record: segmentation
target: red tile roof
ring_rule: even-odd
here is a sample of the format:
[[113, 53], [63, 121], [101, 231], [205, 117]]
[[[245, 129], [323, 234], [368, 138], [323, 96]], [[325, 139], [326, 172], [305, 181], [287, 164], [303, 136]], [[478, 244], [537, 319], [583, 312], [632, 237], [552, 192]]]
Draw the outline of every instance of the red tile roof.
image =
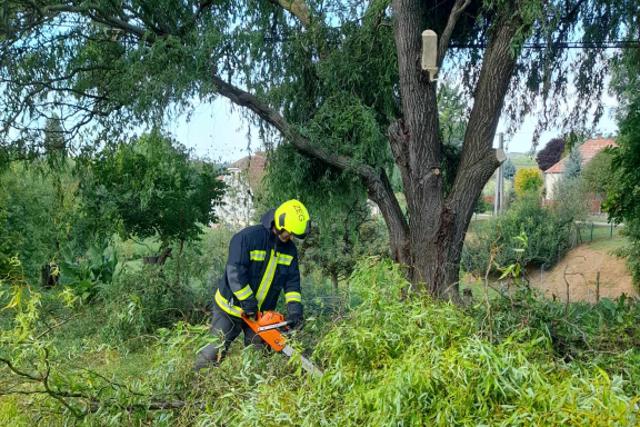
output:
[[262, 152], [257, 152], [240, 159], [229, 165], [230, 168], [239, 168], [243, 173], [247, 172], [250, 188], [255, 191], [261, 184], [262, 179], [266, 173], [267, 159], [266, 153]]
[[[598, 139], [591, 139], [586, 141], [578, 148], [581, 155], [581, 163], [583, 167], [588, 163], [599, 153], [606, 148], [612, 146], [617, 148], [617, 145], [613, 139], [608, 139], [600, 138]], [[557, 174], [564, 173], [565, 169], [565, 165], [568, 157], [564, 157], [544, 172], [545, 173]]]

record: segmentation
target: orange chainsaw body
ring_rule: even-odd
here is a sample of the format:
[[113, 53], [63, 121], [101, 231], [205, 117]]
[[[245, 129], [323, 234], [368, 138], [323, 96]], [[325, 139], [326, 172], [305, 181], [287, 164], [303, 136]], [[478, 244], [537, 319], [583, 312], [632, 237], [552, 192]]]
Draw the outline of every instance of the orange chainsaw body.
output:
[[275, 311], [257, 312], [257, 321], [244, 315], [242, 317], [245, 322], [252, 330], [255, 333], [275, 351], [278, 352], [282, 351], [286, 345], [286, 339], [280, 332], [278, 329], [271, 329], [264, 331], [259, 331], [259, 327], [271, 326], [285, 321], [285, 318], [282, 314]]

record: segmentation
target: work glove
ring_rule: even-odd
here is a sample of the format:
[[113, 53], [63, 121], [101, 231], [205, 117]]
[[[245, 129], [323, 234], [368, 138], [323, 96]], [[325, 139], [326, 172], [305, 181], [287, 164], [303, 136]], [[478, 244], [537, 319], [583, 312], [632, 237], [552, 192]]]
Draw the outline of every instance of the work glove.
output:
[[288, 313], [287, 320], [290, 322], [289, 325], [292, 329], [301, 329], [304, 319], [303, 314], [302, 305], [298, 303], [289, 303], [288, 308]]
[[240, 306], [243, 310], [243, 314], [250, 318], [256, 318], [258, 310], [258, 304], [256, 298], [252, 296], [242, 301], [239, 301]]

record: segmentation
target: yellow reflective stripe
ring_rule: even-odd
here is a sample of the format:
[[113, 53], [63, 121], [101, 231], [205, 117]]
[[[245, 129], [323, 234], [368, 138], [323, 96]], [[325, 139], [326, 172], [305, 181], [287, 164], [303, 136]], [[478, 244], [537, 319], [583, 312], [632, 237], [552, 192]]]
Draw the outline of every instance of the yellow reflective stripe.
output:
[[264, 261], [266, 257], [266, 251], [262, 250], [253, 250], [255, 251], [250, 251], [250, 260], [255, 261]]
[[269, 290], [274, 278], [275, 272], [277, 265], [277, 257], [273, 250], [271, 250], [268, 264], [264, 274], [262, 278], [258, 289], [257, 294], [258, 307], [260, 308]]
[[250, 297], [253, 293], [251, 288], [250, 285], [246, 285], [245, 287], [238, 291], [234, 293], [238, 300], [243, 301]]
[[301, 293], [297, 292], [289, 292], [285, 293], [285, 301], [286, 303], [293, 302], [301, 302]]
[[219, 289], [218, 289], [215, 295], [215, 300], [219, 307], [227, 313], [237, 317], [241, 317], [242, 311], [241, 307], [235, 306], [230, 304], [227, 299], [222, 296]]
[[290, 265], [293, 259], [293, 256], [280, 253], [278, 253], [277, 261], [278, 263], [283, 265], [288, 266]]

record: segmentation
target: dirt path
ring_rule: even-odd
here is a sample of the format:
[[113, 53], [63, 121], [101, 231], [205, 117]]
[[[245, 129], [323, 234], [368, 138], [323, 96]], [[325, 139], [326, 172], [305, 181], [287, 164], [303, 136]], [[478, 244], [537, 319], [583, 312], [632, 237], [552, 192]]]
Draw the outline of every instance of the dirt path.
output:
[[569, 300], [573, 302], [578, 301], [595, 302], [597, 291], [596, 281], [598, 272], [600, 273], [599, 280], [600, 284], [599, 289], [600, 298], [616, 298], [624, 293], [628, 296], [639, 297], [638, 293], [633, 286], [631, 277], [624, 260], [608, 253], [606, 250], [594, 249], [586, 244], [571, 250], [552, 270], [541, 273], [539, 269], [530, 272], [531, 285], [536, 288], [542, 290], [547, 297], [551, 298], [555, 296], [562, 301], [566, 301], [567, 289], [565, 277], [569, 284]]

